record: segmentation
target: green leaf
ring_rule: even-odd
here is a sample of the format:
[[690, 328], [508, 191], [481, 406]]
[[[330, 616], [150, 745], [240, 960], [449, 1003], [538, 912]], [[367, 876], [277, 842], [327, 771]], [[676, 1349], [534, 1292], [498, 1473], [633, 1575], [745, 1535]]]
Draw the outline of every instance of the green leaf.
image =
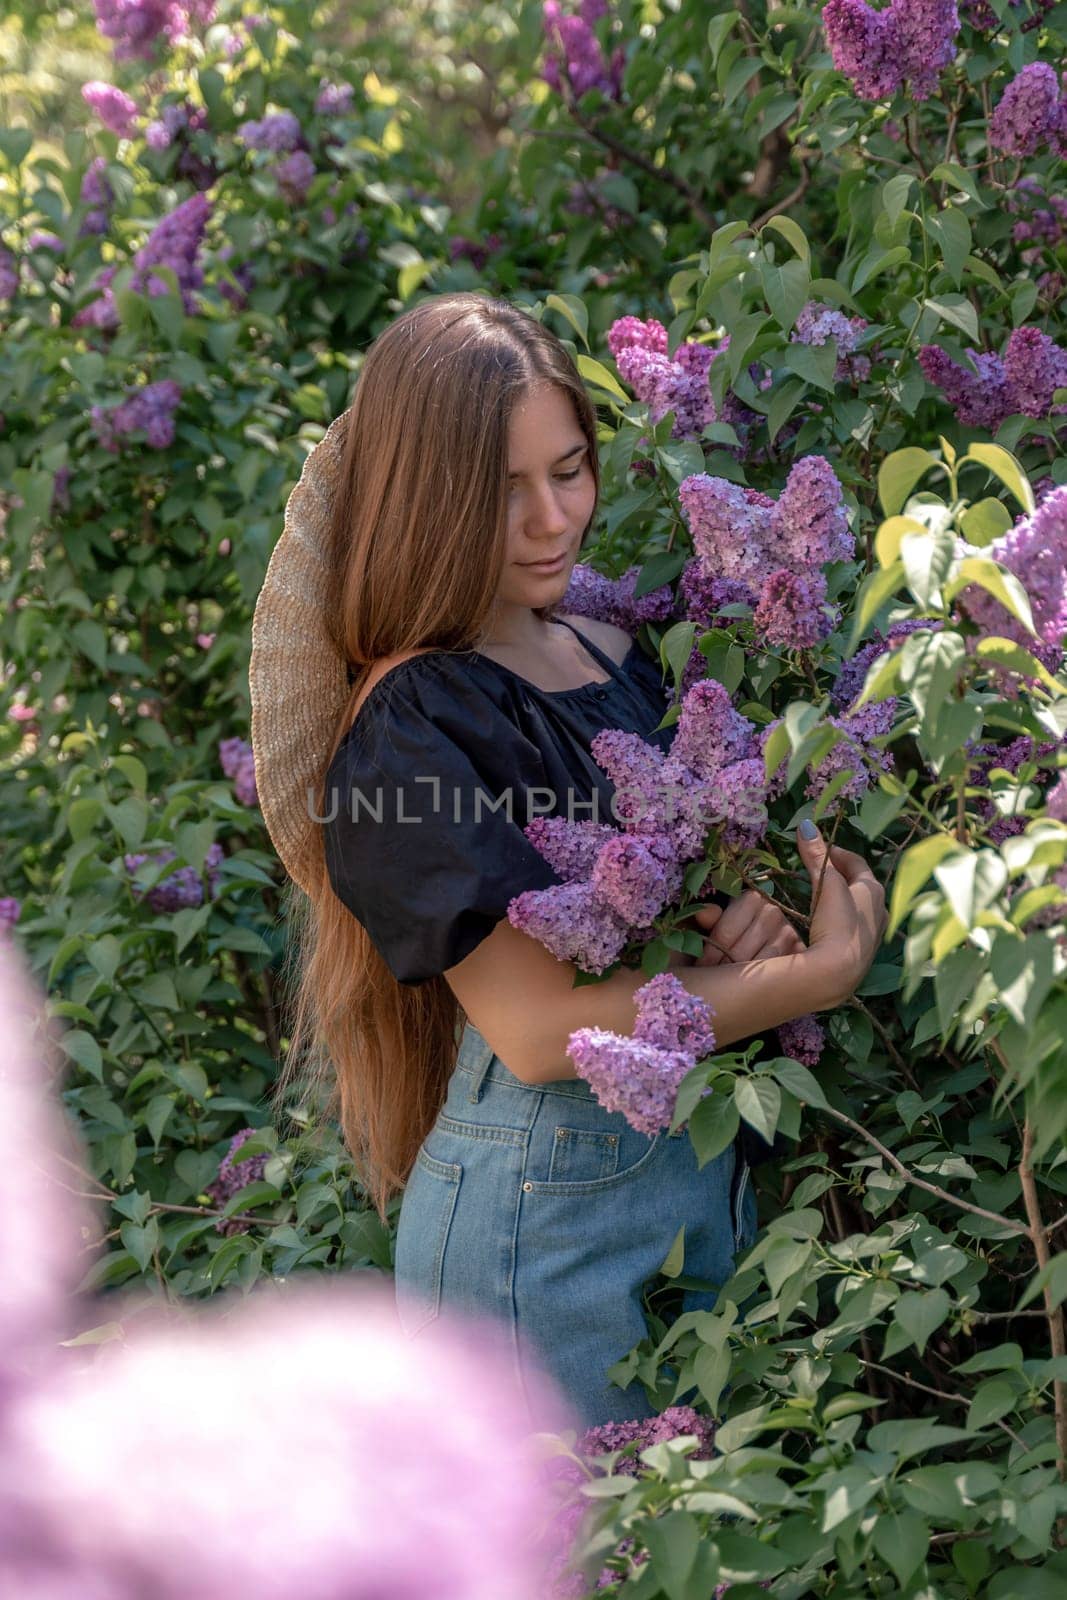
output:
[[977, 204], [981, 210], [989, 209], [987, 203], [983, 198], [971, 174], [958, 164], [949, 162], [943, 162], [933, 168], [929, 175], [931, 181], [952, 183]]
[[967, 508], [960, 517], [960, 527], [967, 541], [973, 545], [986, 546], [999, 537], [1012, 525], [1012, 518], [1002, 503], [994, 498], [985, 498]]
[[927, 298], [922, 301], [923, 307], [932, 311], [942, 320], [966, 334], [973, 344], [977, 345], [979, 341], [977, 314], [972, 303], [961, 295], [954, 299], [942, 298]]
[[692, 1363], [692, 1372], [702, 1395], [713, 1415], [716, 1413], [724, 1388], [730, 1376], [731, 1356], [729, 1345], [724, 1342], [717, 1345], [705, 1344], [697, 1351]]
[[901, 510], [915, 485], [932, 466], [940, 466], [938, 459], [929, 451], [915, 447], [905, 447], [888, 455], [879, 468], [877, 481], [879, 497], [886, 515], [893, 516]]
[[696, 1518], [686, 1511], [674, 1510], [658, 1516], [643, 1518], [641, 1526], [641, 1537], [648, 1550], [657, 1585], [671, 1600], [693, 1600], [688, 1588], [688, 1580], [696, 1562], [700, 1543], [700, 1535]]
[[774, 442], [779, 432], [807, 392], [807, 384], [803, 379], [793, 378], [775, 386], [772, 393], [767, 415], [767, 424], [770, 442]]
[[828, 1103], [820, 1084], [808, 1068], [791, 1058], [781, 1057], [766, 1064], [765, 1069], [785, 1088], [799, 1100], [821, 1109], [825, 1109]]
[[927, 1555], [931, 1532], [925, 1519], [913, 1510], [899, 1510], [892, 1508], [875, 1520], [872, 1538], [875, 1550], [895, 1575], [903, 1591]]
[[904, 580], [904, 569], [902, 561], [898, 559], [887, 568], [872, 571], [863, 582], [857, 594], [857, 607], [854, 614], [852, 634], [849, 641], [849, 654], [853, 652], [873, 619], [888, 600], [894, 596]]
[[631, 398], [607, 368], [590, 356], [579, 353], [577, 357], [577, 366], [582, 376], [587, 382], [604, 391], [625, 405], [631, 403]]
[[[780, 215], [767, 220], [761, 232], [771, 230], [780, 234], [792, 247], [810, 273], [811, 258], [809, 245], [805, 235], [798, 223], [788, 216]], [[734, 18], [737, 14], [727, 14]]]
[[1058, 698], [1065, 693], [1064, 685], [1052, 675], [1044, 664], [1022, 647], [1013, 641], [997, 637], [986, 637], [977, 642], [974, 652], [976, 656], [1018, 673], [1022, 676], [1039, 679]]
[[913, 899], [940, 861], [960, 848], [954, 837], [943, 833], [925, 838], [909, 847], [901, 858], [894, 878], [886, 937], [891, 939], [910, 908]]
[[30, 129], [18, 127], [0, 127], [0, 151], [12, 168], [18, 168], [30, 152], [33, 142], [33, 134]]
[[911, 250], [902, 244], [883, 251], [875, 243], [857, 269], [850, 285], [850, 294], [855, 295], [873, 278], [890, 269], [911, 261]]
[[729, 1095], [712, 1093], [701, 1099], [689, 1119], [688, 1128], [690, 1138], [697, 1156], [698, 1168], [702, 1168], [726, 1149], [736, 1136], [740, 1123], [738, 1108]]
[[698, 625], [690, 620], [684, 620], [673, 625], [660, 640], [659, 653], [662, 666], [672, 672], [676, 685], [680, 684], [683, 672], [692, 652]]
[[927, 226], [937, 241], [946, 269], [959, 287], [961, 282], [965, 263], [971, 251], [972, 237], [970, 225], [964, 212], [958, 207], [951, 206], [929, 220]]
[[584, 345], [588, 350], [588, 313], [583, 301], [578, 297], [570, 294], [550, 293], [545, 300], [546, 308], [551, 309], [562, 315], [578, 335]]
[[905, 533], [901, 539], [900, 554], [908, 587], [920, 605], [928, 608], [933, 605], [951, 568], [955, 554], [955, 535], [947, 530], [942, 532]]
[[971, 445], [963, 461], [975, 461], [984, 466], [1005, 485], [1020, 503], [1027, 514], [1033, 513], [1035, 506], [1032, 490], [1020, 464], [1012, 454], [999, 445], [975, 443]]
[[727, 37], [739, 20], [739, 13], [732, 11], [728, 11], [710, 19], [707, 29], [707, 41], [713, 67], [717, 64], [718, 58]]
[[991, 559], [984, 557], [969, 557], [961, 561], [956, 575], [945, 590], [945, 601], [953, 599], [970, 583], [975, 583], [985, 589], [1036, 637], [1029, 600], [1025, 590], [1014, 574], [1003, 570]]
[[917, 182], [916, 175], [909, 173], [901, 173], [888, 180], [882, 187], [881, 197], [883, 208], [891, 226], [895, 226], [906, 206], [912, 185]]
[[68, 636], [77, 649], [102, 673], [106, 670], [108, 647], [108, 638], [105, 629], [98, 623], [88, 618], [82, 618], [69, 629]]
[[740, 1117], [753, 1127], [769, 1144], [773, 1141], [781, 1109], [781, 1092], [777, 1084], [766, 1076], [742, 1076], [735, 1079], [734, 1098]]
[[1016, 1385], [1006, 1378], [996, 1377], [985, 1380], [979, 1387], [971, 1403], [966, 1419], [968, 1428], [977, 1431], [988, 1426], [1007, 1415], [1015, 1409], [1018, 1393]]
[[685, 1250], [685, 1225], [683, 1224], [678, 1231], [667, 1255], [659, 1270], [665, 1277], [672, 1278], [678, 1277], [683, 1270]]
[[785, 358], [785, 366], [804, 380], [830, 393], [835, 390], [835, 374], [838, 357], [838, 347], [835, 339], [829, 337], [824, 344], [810, 346], [799, 343], [789, 345]]
[[941, 1424], [923, 1419], [904, 1419], [879, 1422], [869, 1430], [866, 1443], [868, 1448], [905, 1459], [915, 1455], [922, 1455], [945, 1446], [961, 1442], [970, 1436], [968, 1430]]
[[951, 1301], [946, 1291], [939, 1287], [926, 1291], [913, 1291], [902, 1294], [895, 1304], [893, 1310], [893, 1320], [922, 1355], [929, 1338], [946, 1319], [951, 1309]]
[[83, 1030], [67, 1030], [60, 1040], [61, 1047], [66, 1054], [99, 1082], [103, 1082], [103, 1060], [100, 1046], [95, 1038]]
[[684, 551], [659, 551], [649, 557], [640, 568], [634, 587], [634, 598], [641, 598], [659, 588], [672, 582], [680, 573], [686, 562], [686, 555]]
[[760, 264], [760, 275], [769, 308], [777, 323], [785, 334], [791, 331], [804, 304], [809, 297], [810, 280], [807, 266], [803, 261], [794, 259], [779, 265], [763, 260]]

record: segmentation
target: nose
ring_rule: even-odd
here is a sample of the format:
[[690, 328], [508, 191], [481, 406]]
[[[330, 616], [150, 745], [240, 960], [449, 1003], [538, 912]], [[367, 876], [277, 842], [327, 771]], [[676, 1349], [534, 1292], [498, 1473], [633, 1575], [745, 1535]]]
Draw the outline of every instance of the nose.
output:
[[554, 485], [549, 481], [531, 486], [525, 509], [524, 519], [528, 531], [540, 537], [558, 537], [568, 530], [568, 519]]

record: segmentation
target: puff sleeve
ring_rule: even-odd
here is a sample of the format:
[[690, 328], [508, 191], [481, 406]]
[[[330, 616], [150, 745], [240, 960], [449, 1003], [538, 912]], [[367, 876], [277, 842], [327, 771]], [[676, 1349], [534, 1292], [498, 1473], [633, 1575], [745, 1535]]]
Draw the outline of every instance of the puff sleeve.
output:
[[362, 925], [398, 982], [420, 983], [463, 961], [506, 915], [509, 900], [526, 889], [547, 887], [562, 880], [524, 836], [527, 788], [545, 781], [537, 747], [490, 702], [461, 679], [450, 684], [425, 657], [393, 671], [368, 697], [329, 768], [323, 818], [326, 865], [333, 891]]

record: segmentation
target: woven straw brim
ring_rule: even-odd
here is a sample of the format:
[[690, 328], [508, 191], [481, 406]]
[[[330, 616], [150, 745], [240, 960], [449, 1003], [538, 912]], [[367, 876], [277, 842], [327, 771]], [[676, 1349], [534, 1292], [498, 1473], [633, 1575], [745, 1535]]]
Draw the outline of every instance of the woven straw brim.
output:
[[325, 624], [338, 595], [326, 559], [330, 521], [340, 480], [348, 411], [337, 418], [306, 458], [301, 475], [286, 504], [283, 529], [271, 556], [253, 616], [249, 679], [251, 699], [251, 737], [258, 800], [270, 838], [290, 877], [309, 893], [316, 854], [316, 794], [333, 736], [350, 694], [346, 663]]

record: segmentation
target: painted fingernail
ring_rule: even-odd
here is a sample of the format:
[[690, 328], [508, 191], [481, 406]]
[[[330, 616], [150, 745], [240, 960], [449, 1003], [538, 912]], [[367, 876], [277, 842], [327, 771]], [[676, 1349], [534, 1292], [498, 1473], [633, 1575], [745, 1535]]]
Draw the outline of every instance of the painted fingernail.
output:
[[801, 837], [807, 840], [813, 840], [818, 837], [818, 829], [814, 822], [809, 818], [805, 818], [801, 823], [799, 827], [799, 832]]

